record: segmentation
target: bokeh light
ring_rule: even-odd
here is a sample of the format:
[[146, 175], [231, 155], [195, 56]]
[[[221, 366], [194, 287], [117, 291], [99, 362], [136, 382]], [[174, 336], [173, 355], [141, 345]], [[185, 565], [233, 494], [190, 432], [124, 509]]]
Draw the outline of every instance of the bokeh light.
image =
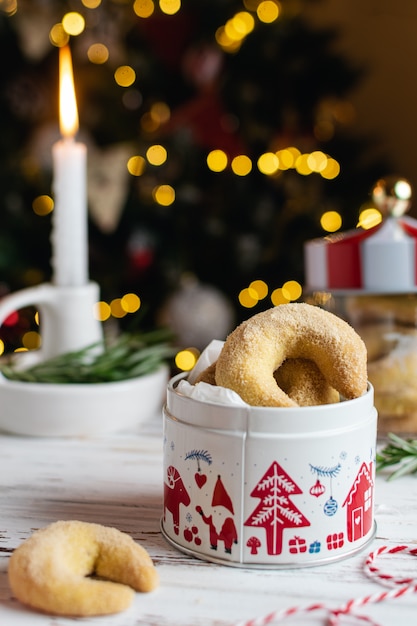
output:
[[109, 304], [103, 301], [99, 301], [101, 302], [97, 302], [94, 306], [94, 318], [100, 321], [105, 321], [110, 318], [111, 314], [111, 309]]
[[178, 352], [175, 357], [175, 363], [178, 368], [183, 371], [190, 371], [195, 365], [200, 355], [199, 351], [194, 348], [188, 348]]
[[50, 31], [49, 36], [50, 41], [54, 46], [58, 47], [62, 47], [68, 44], [70, 38], [68, 33], [64, 29], [62, 23], [58, 23], [53, 25]]
[[74, 11], [72, 12], [66, 13], [62, 19], [62, 26], [65, 32], [69, 35], [74, 36], [78, 36], [84, 31], [85, 27], [85, 18], [79, 13]]
[[133, 9], [136, 15], [141, 18], [149, 18], [153, 14], [155, 10], [155, 6], [153, 0], [135, 0], [133, 5]]
[[241, 290], [238, 296], [239, 303], [246, 308], [252, 308], [257, 305], [259, 299], [258, 294], [256, 290], [250, 287]]
[[0, 0], [0, 12], [4, 13], [9, 16], [11, 16], [15, 14], [17, 10], [17, 0]]
[[357, 227], [361, 227], [366, 230], [374, 227], [381, 223], [383, 218], [381, 212], [377, 208], [373, 207], [369, 207], [361, 210], [359, 216]]
[[151, 165], [158, 166], [162, 165], [167, 159], [167, 150], [161, 144], [156, 144], [149, 147], [146, 152], [146, 157], [148, 161]]
[[293, 280], [289, 280], [284, 283], [282, 287], [282, 291], [285, 298], [286, 298], [290, 301], [294, 301], [299, 299], [302, 294], [302, 287], [298, 281]]
[[138, 311], [141, 305], [141, 301], [138, 295], [134, 293], [129, 293], [124, 295], [121, 299], [121, 305], [123, 309], [128, 313], [134, 313]]
[[232, 170], [236, 175], [241, 176], [246, 176], [251, 172], [252, 168], [252, 161], [248, 156], [244, 155], [239, 155], [234, 157], [231, 163]]
[[169, 121], [171, 114], [169, 106], [164, 102], [154, 102], [151, 107], [149, 113], [152, 119], [159, 125], [163, 124]]
[[122, 304], [122, 299], [120, 298], [114, 298], [110, 303], [111, 315], [116, 318], [119, 319], [125, 317], [127, 313]]
[[250, 289], [255, 291], [259, 300], [264, 299], [268, 294], [268, 286], [265, 281], [261, 280], [262, 279], [259, 279], [252, 281], [249, 286]]
[[180, 9], [181, 7], [181, 1], [179, 0], [159, 0], [159, 5], [162, 12], [168, 15], [173, 15], [177, 13]]
[[87, 56], [90, 61], [95, 64], [103, 64], [108, 61], [109, 55], [109, 51], [107, 47], [103, 44], [99, 43], [95, 43], [90, 46], [87, 51]]
[[175, 200], [175, 190], [169, 185], [160, 185], [155, 187], [152, 194], [155, 201], [158, 204], [162, 206], [170, 206]]
[[279, 3], [271, 0], [265, 0], [260, 2], [256, 10], [258, 18], [261, 22], [266, 23], [271, 23], [275, 21], [278, 17], [280, 12], [280, 7]]
[[32, 205], [33, 210], [36, 215], [43, 216], [47, 215], [53, 211], [54, 207], [54, 201], [50, 196], [46, 195], [40, 195], [33, 200]]
[[141, 176], [145, 170], [146, 166], [146, 160], [142, 156], [138, 155], [133, 155], [135, 156], [130, 157], [127, 163], [127, 168], [130, 174], [134, 176]]
[[136, 78], [136, 74], [133, 68], [127, 65], [124, 65], [117, 68], [114, 74], [115, 80], [118, 85], [122, 87], [129, 87], [135, 82]]
[[285, 304], [289, 302], [289, 300], [281, 287], [273, 290], [271, 294], [271, 301], [274, 306], [277, 306], [281, 304]]
[[22, 344], [25, 349], [30, 350], [35, 350], [40, 348], [41, 344], [41, 337], [39, 333], [35, 331], [29, 331], [23, 334], [22, 340]]
[[220, 172], [225, 170], [227, 166], [228, 162], [228, 158], [226, 154], [223, 150], [217, 149], [210, 152], [207, 157], [207, 164], [210, 170], [214, 172]]
[[102, 0], [81, 0], [82, 4], [87, 8], [92, 9], [94, 9], [101, 5]]
[[261, 155], [258, 160], [257, 165], [260, 172], [266, 175], [271, 175], [277, 172], [279, 168], [279, 159], [276, 153], [268, 152]]
[[328, 211], [323, 213], [320, 219], [321, 226], [325, 231], [330, 232], [336, 232], [341, 228], [342, 224], [342, 217], [338, 212], [334, 211]]

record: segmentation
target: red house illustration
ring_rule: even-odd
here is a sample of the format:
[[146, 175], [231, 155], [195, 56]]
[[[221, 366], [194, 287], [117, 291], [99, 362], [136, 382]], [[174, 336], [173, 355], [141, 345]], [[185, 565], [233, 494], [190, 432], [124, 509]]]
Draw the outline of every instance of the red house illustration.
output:
[[343, 504], [346, 508], [347, 518], [347, 537], [350, 542], [356, 541], [367, 535], [372, 526], [373, 512], [373, 489], [374, 485], [373, 474], [373, 465], [371, 461], [368, 467], [366, 463], [362, 464], [347, 496]]

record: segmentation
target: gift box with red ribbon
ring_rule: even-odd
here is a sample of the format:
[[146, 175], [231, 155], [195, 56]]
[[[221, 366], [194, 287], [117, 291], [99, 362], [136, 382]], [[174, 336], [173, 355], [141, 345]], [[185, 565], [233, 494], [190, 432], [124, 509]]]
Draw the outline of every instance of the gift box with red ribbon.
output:
[[411, 203], [411, 186], [405, 179], [389, 177], [378, 181], [372, 191], [373, 200], [379, 208], [383, 218], [381, 223], [367, 230], [360, 228], [308, 241], [304, 246], [306, 289], [310, 291], [356, 291], [368, 293], [401, 293], [417, 291], [417, 220], [405, 215]]
[[401, 293], [409, 291], [417, 291], [417, 220], [404, 216], [399, 218], [389, 217], [376, 227], [366, 230], [361, 228], [309, 241], [305, 244], [305, 264], [306, 286], [309, 291], [326, 290], [362, 290], [379, 293]]

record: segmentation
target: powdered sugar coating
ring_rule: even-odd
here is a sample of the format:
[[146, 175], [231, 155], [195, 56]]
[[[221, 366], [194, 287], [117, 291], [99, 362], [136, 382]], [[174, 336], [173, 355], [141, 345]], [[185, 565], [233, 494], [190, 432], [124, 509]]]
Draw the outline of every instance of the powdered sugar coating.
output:
[[[37, 531], [14, 551], [10, 559], [8, 570], [9, 581], [14, 594], [20, 601], [34, 608], [53, 614], [73, 616], [103, 615], [115, 613], [125, 610], [133, 602], [134, 591], [150, 591], [158, 585], [158, 574], [147, 551], [128, 535], [114, 528], [75, 520], [57, 522]], [[98, 580], [87, 577], [93, 574], [107, 580]]]
[[367, 355], [364, 342], [349, 324], [333, 314], [318, 307], [303, 303], [291, 303], [278, 306], [253, 316], [238, 326], [227, 338], [216, 365], [216, 384], [235, 390], [247, 402], [254, 406], [299, 406], [276, 383], [274, 373], [286, 359], [302, 358], [314, 361], [329, 385], [334, 388], [347, 399], [359, 397], [367, 390]]

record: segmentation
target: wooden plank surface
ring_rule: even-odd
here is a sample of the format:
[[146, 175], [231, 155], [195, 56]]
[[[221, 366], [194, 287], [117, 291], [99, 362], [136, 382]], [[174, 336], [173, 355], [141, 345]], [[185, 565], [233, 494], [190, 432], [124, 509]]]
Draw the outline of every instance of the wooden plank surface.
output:
[[[204, 562], [182, 554], [167, 544], [161, 534], [159, 525], [162, 509], [162, 418], [157, 416], [133, 432], [99, 436], [87, 439], [41, 439], [0, 435], [0, 624], [6, 626], [67, 626], [79, 622], [86, 626], [222, 626], [231, 626], [288, 607], [303, 607], [318, 602], [337, 608], [350, 600], [381, 592], [384, 588], [367, 577], [363, 570], [364, 559], [370, 551], [382, 546], [408, 545], [417, 547], [417, 477], [407, 477], [388, 483], [385, 476], [378, 476], [376, 488], [377, 535], [372, 544], [361, 553], [342, 561], [318, 567], [286, 570], [254, 570], [228, 567]], [[114, 526], [128, 533], [149, 551], [160, 573], [161, 587], [149, 594], [136, 594], [133, 606], [123, 613], [108, 617], [76, 619], [48, 616], [27, 609], [13, 598], [7, 581], [7, 563], [12, 551], [35, 530], [59, 519], [75, 519]], [[401, 598], [367, 606], [357, 610], [358, 614], [366, 615], [382, 626], [415, 623], [417, 618], [417, 594], [407, 593]], [[399, 556], [383, 556], [377, 564], [387, 571], [417, 578], [417, 559], [402, 552]], [[297, 625], [326, 624], [326, 615], [322, 612], [293, 616], [281, 623]]]

